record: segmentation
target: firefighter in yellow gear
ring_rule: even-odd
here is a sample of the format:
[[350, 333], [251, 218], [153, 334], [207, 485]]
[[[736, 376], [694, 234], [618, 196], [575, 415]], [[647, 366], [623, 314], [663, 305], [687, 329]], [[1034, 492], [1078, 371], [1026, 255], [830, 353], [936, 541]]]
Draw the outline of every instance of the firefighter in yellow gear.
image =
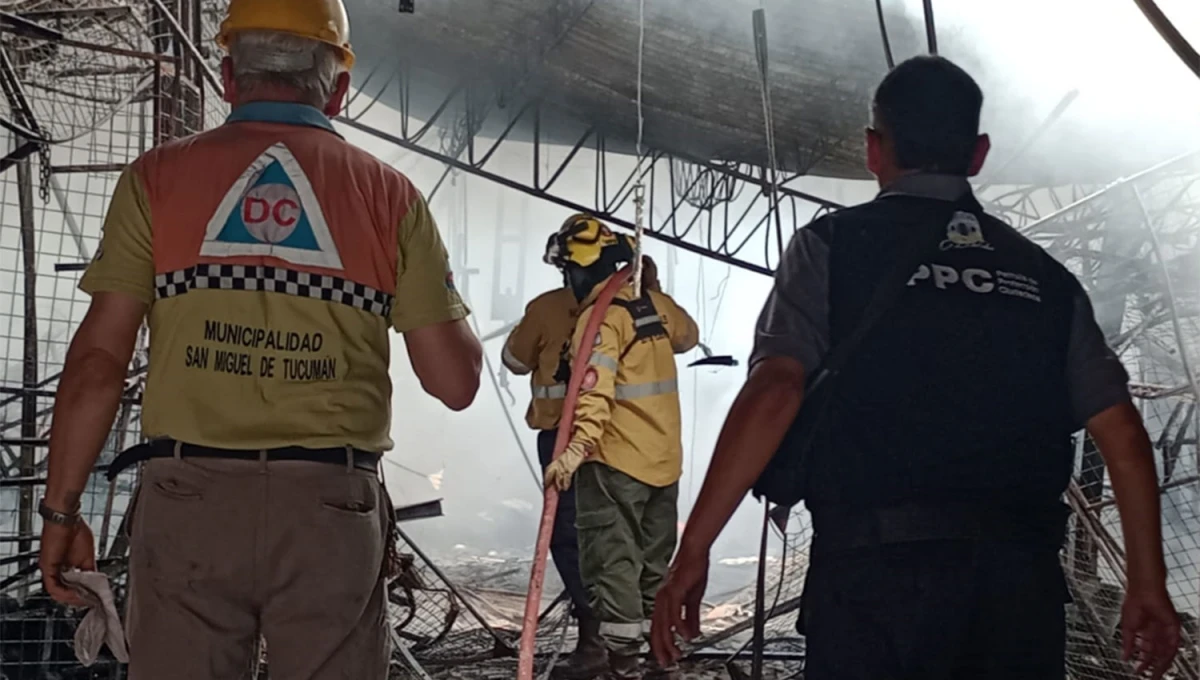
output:
[[[539, 457], [543, 471], [551, 463], [569, 377], [568, 350], [578, 316], [579, 301], [569, 286], [565, 285], [538, 296], [527, 305], [524, 315], [508, 336], [502, 352], [502, 363], [515, 375], [531, 375], [532, 396], [526, 415], [527, 425], [538, 432], [537, 443]], [[573, 653], [564, 659], [566, 666], [600, 673], [606, 668], [607, 658], [603, 642], [599, 636], [599, 622], [592, 616], [579, 568], [575, 498], [573, 489], [560, 494], [551, 535], [550, 551], [571, 603], [578, 625], [577, 645]]]
[[[698, 329], [692, 317], [659, 289], [652, 263], [647, 258], [642, 296], [637, 298], [630, 282], [617, 291], [592, 342], [582, 338], [598, 295], [620, 264], [633, 258], [631, 242], [588, 215], [578, 215], [567, 221], [548, 247], [547, 260], [560, 266], [582, 306], [571, 348], [589, 355], [567, 448], [546, 470], [546, 483], [563, 490], [575, 487], [581, 573], [608, 652], [609, 678], [643, 678], [638, 659], [652, 614], [656, 591], [664, 578], [676, 544], [678, 483], [682, 470], [681, 421], [675, 356], [698, 345]], [[651, 667], [651, 677], [674, 677], [674, 669]], [[560, 671], [560, 678], [589, 678], [595, 676]]]
[[569, 369], [565, 362], [569, 345], [578, 316], [579, 301], [567, 286], [543, 293], [526, 305], [524, 315], [510, 333], [502, 351], [502, 363], [515, 375], [531, 375], [532, 399], [526, 413], [526, 421], [530, 428], [543, 432], [556, 430], [561, 416]]

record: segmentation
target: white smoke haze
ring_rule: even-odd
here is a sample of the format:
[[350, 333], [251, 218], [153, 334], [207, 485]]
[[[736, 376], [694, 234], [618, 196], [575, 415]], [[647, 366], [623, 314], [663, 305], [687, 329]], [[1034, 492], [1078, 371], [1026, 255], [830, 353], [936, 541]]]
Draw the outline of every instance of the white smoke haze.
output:
[[[1078, 98], [1026, 156], [1039, 162], [1078, 165], [1155, 161], [1200, 147], [1200, 81], [1183, 65], [1130, 0], [945, 0], [934, 3], [943, 54], [962, 63], [980, 82], [986, 94], [984, 126], [1000, 147], [1012, 148], [1028, 137], [1069, 91], [1078, 90]], [[445, 517], [411, 523], [405, 527], [423, 548], [435, 554], [463, 553], [529, 559], [542, 500], [529, 466], [537, 467], [535, 437], [522, 421], [530, 393], [527, 379], [507, 376], [513, 399], [485, 378], [476, 403], [464, 413], [451, 413], [421, 393], [396, 339], [393, 459], [416, 473], [388, 465], [388, 484], [400, 505], [443, 497]], [[743, 362], [737, 369], [686, 369], [698, 352], [679, 359], [685, 459], [680, 498], [681, 522], [692, 506], [725, 415], [742, 382], [756, 318], [771, 284], [768, 278], [649, 241], [646, 252], [657, 259], [664, 286], [700, 323], [704, 343]], [[459, 287], [468, 297], [480, 334], [491, 333], [516, 318], [496, 308], [495, 279], [525, 301], [561, 283], [556, 272], [539, 261], [545, 238], [570, 211], [460, 174], [440, 188], [431, 205], [454, 259]], [[714, 557], [732, 571], [725, 585], [733, 588], [751, 578], [761, 518], [759, 505], [746, 501], [714, 549]], [[723, 3], [720, 17], [681, 15], [702, 40], [740, 31], [749, 41], [750, 13], [759, 2]], [[792, 186], [845, 204], [868, 200], [877, 188], [872, 183], [808, 177], [792, 182]], [[389, 147], [376, 152], [410, 174], [417, 186], [428, 192], [442, 175], [442, 165]], [[890, 26], [898, 61], [910, 55], [898, 48], [906, 40], [923, 39], [921, 1], [889, 2], [889, 12], [908, 15], [910, 26]], [[1194, 43], [1200, 43], [1200, 4], [1189, 0], [1160, 0], [1161, 7]], [[529, 172], [528, 150], [507, 142], [488, 169], [522, 178]], [[399, 125], [398, 114], [376, 106], [363, 121], [386, 130]], [[557, 191], [590, 193], [591, 180], [566, 173]], [[485, 343], [493, 372], [499, 372], [502, 338]], [[685, 11], [683, 3], [646, 3], [655, 16]], [[1043, 150], [1068, 139], [1073, 153], [1050, 156]], [[862, 0], [862, 21], [875, 27], [874, 3]], [[549, 166], [562, 158], [568, 149], [542, 149]], [[380, 142], [349, 131], [351, 141], [376, 149]], [[766, 2], [771, 39], [782, 28], [769, 22], [779, 3]], [[503, 257], [498, 256], [499, 232], [522, 243], [505, 243]], [[421, 477], [437, 473], [438, 490]], [[506, 410], [516, 425], [516, 438], [505, 419]], [[1007, 160], [999, 153], [990, 160], [993, 167]]]
[[[999, 148], [1012, 149], [1033, 132], [1067, 92], [1078, 89], [1079, 97], [1025, 156], [1047, 166], [1144, 165], [1200, 147], [1200, 82], [1167, 46], [1131, 0], [933, 0], [943, 53], [975, 74], [986, 94], [984, 125]], [[393, 437], [397, 448], [388, 454], [387, 483], [401, 506], [442, 498], [445, 516], [404, 525], [419, 545], [434, 554], [526, 559], [531, 555], [541, 503], [534, 436], [522, 420], [529, 397], [528, 380], [508, 375], [510, 393], [495, 390], [487, 375], [474, 406], [454, 414], [420, 391], [398, 336], [394, 341]], [[569, 210], [460, 173], [446, 180], [431, 203], [480, 334], [492, 333], [514, 320], [527, 300], [561, 283], [556, 271], [540, 262], [544, 241]], [[698, 353], [679, 358], [685, 458], [680, 498], [681, 522], [692, 507], [723, 419], [744, 378], [756, 317], [770, 288], [771, 279], [650, 240], [646, 252], [657, 260], [665, 288], [699, 321], [704, 344], [743, 363], [737, 368], [684, 368]], [[788, 0], [647, 0], [648, 22], [669, 21], [673, 32], [686, 34], [705, 55], [716, 54], [753, 73], [751, 11], [766, 6], [772, 68], [806, 68], [789, 60], [786, 38], [811, 6], [835, 3]], [[0, 230], [0, 311], [8, 320], [5, 384], [19, 385], [21, 372], [21, 265], [14, 180], [5, 180], [5, 223]], [[46, 331], [40, 353], [46, 368], [58, 369], [70, 332], [81, 317], [87, 298], [71, 295], [75, 274], [42, 278], [38, 314]], [[877, 39], [857, 52], [843, 47], [846, 33], [878, 35], [873, 0], [841, 0], [840, 11], [855, 19], [815, 35], [825, 43], [805, 46], [830, 54], [829, 69], [868, 61], [883, 67], [883, 52]], [[722, 536], [713, 556], [741, 578], [733, 586], [749, 583], [758, 542], [760, 507], [748, 500]], [[443, 165], [342, 126], [345, 136], [409, 174], [419, 188], [430, 193], [443, 174]], [[923, 49], [921, 0], [890, 0], [889, 28], [898, 61]], [[39, 272], [50, 272], [58, 262], [85, 260], [91, 252], [76, 253], [66, 243], [61, 218], [38, 203]], [[86, 219], [88, 248], [94, 247], [114, 176], [72, 193], [73, 211]], [[789, 185], [844, 204], [866, 200], [876, 191], [872, 182], [805, 177]], [[1200, 1], [1157, 0], [1192, 45], [1200, 47]], [[500, 175], [526, 179], [529, 172], [529, 145], [505, 143], [487, 168]], [[605, 30], [583, 22], [591, 40], [618, 38], [623, 49], [636, 42], [636, 23]], [[355, 25], [356, 49], [388, 53], [396, 47], [366, 25]], [[401, 117], [384, 103], [372, 107], [362, 121], [385, 131], [398, 131]], [[589, 177], [567, 171], [554, 192], [591, 197], [592, 183]], [[597, 11], [619, 11], [636, 21], [638, 0], [598, 0]], [[350, 0], [351, 8], [369, 5], [396, 16], [391, 0]], [[500, 370], [500, 338], [485, 343], [493, 374]], [[569, 149], [542, 147], [547, 168], [562, 160]], [[867, 122], [865, 100], [845, 114]], [[429, 11], [463, 2], [446, 0], [428, 5]], [[758, 100], [744, 104], [748, 115], [758, 116]], [[990, 162], [993, 169], [1008, 159], [999, 151]], [[618, 176], [633, 163], [625, 158], [613, 171]], [[469, 44], [447, 37], [446, 48]], [[17, 407], [9, 405], [6, 422], [16, 418]], [[532, 22], [542, 3], [529, 3]], [[632, 72], [620, 93], [632, 92]], [[515, 422], [517, 437], [511, 432], [505, 413]], [[705, 72], [685, 74], [703, 82]]]

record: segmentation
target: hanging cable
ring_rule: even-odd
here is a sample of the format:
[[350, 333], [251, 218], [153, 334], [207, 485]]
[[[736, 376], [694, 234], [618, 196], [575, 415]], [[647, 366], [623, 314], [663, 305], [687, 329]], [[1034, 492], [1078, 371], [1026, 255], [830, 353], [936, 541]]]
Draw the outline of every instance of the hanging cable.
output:
[[636, 108], [637, 108], [636, 169], [633, 202], [635, 207], [635, 249], [632, 276], [635, 299], [642, 295], [642, 264], [643, 250], [645, 186], [643, 180], [643, 138], [644, 128], [643, 105], [643, 75], [645, 32], [645, 0], [639, 0], [639, 31], [637, 61]]

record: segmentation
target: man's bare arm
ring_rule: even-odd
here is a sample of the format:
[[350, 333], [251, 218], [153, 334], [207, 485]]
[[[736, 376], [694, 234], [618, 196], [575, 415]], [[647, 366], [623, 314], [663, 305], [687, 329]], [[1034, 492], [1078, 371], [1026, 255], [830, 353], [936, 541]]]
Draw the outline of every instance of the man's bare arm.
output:
[[1160, 585], [1165, 582], [1166, 573], [1163, 556], [1159, 489], [1151, 444], [1140, 414], [1131, 402], [1124, 402], [1098, 413], [1087, 422], [1087, 429], [1099, 449], [1111, 477], [1122, 526], [1127, 554], [1127, 565], [1130, 587]]
[[774, 455], [801, 406], [804, 392], [804, 370], [800, 362], [785, 356], [772, 356], [757, 363], [729, 411], [716, 445], [702, 488], [690, 516], [680, 545], [680, 559], [704, 559], [721, 531]]
[[53, 509], [68, 511], [76, 509], [101, 450], [110, 432], [120, 401], [136, 338], [147, 308], [146, 304], [135, 296], [112, 292], [99, 292], [94, 295], [87, 314], [71, 342], [57, 392], [50, 441], [46, 503]]
[[479, 388], [482, 362], [482, 346], [464, 318], [417, 328], [403, 333], [410, 362], [424, 390], [441, 401], [449, 408], [456, 411], [465, 409], [472, 404]]

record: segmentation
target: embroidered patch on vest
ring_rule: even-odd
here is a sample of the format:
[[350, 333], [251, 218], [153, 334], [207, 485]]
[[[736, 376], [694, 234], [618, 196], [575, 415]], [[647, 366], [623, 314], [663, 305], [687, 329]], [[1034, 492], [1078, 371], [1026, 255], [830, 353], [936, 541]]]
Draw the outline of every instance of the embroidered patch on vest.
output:
[[322, 210], [308, 178], [297, 160], [284, 144], [276, 143], [252, 162], [230, 188], [209, 222], [200, 255], [212, 257], [250, 256], [270, 256], [294, 264], [320, 267], [342, 271], [343, 264]]

